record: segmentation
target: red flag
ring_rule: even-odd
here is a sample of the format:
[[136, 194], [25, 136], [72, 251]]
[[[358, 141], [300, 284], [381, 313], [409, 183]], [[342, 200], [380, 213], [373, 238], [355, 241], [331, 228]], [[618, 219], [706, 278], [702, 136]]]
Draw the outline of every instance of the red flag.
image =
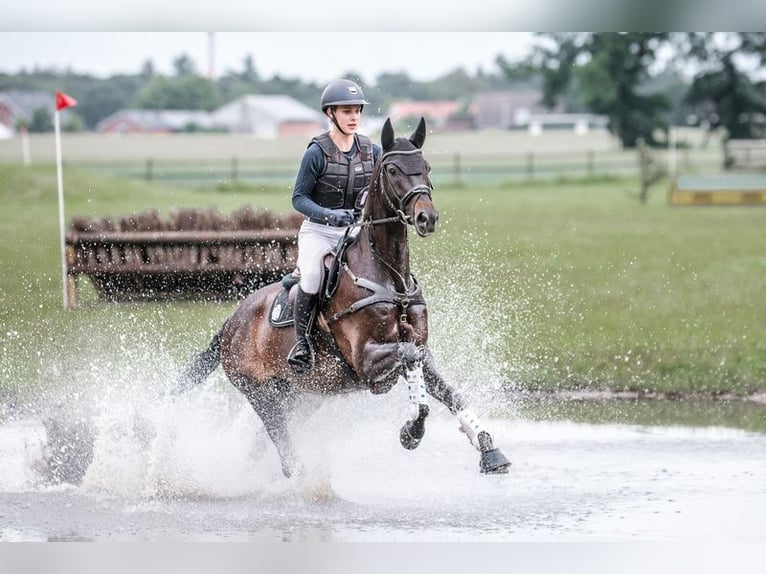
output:
[[65, 109], [65, 108], [77, 105], [77, 101], [70, 96], [62, 92], [56, 92], [55, 96], [56, 98], [56, 109], [59, 110]]

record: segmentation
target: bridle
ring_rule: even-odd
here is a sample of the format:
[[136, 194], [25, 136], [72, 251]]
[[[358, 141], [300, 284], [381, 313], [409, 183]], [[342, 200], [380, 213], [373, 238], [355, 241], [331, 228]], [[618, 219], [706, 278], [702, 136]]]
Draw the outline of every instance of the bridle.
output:
[[383, 196], [392, 212], [397, 214], [391, 217], [378, 219], [370, 219], [359, 222], [352, 225], [361, 227], [397, 221], [405, 225], [412, 224], [411, 216], [405, 213], [406, 207], [414, 200], [421, 195], [425, 195], [432, 200], [431, 192], [433, 188], [427, 173], [425, 177], [427, 183], [415, 186], [409, 190], [401, 197], [400, 197], [389, 190], [394, 186], [384, 184], [389, 182], [387, 173], [385, 160], [393, 156], [403, 155], [408, 156], [422, 153], [422, 149], [415, 149], [411, 150], [394, 150], [384, 153], [380, 159], [380, 163], [377, 181], [377, 188], [383, 188], [384, 194]]
[[[355, 274], [344, 261], [341, 268], [352, 280], [354, 284], [370, 291], [370, 295], [353, 303], [348, 307], [327, 318], [328, 325], [369, 305], [381, 302], [393, 303], [400, 309], [399, 322], [408, 323], [407, 309], [412, 305], [426, 305], [421, 288], [413, 276], [409, 275], [410, 281], [378, 252], [370, 235], [368, 241], [372, 254], [392, 272], [402, 286], [401, 292]], [[419, 196], [424, 195], [431, 199], [432, 184], [426, 172], [425, 178], [426, 184], [416, 185], [400, 197], [389, 190], [394, 186], [388, 185], [385, 160], [393, 156], [423, 154], [419, 148], [411, 150], [394, 150], [383, 154], [379, 161], [376, 183], [378, 189], [383, 185], [383, 195], [389, 207], [396, 215], [392, 217], [377, 219], [369, 219], [350, 225], [346, 232], [348, 234], [351, 228], [372, 226], [392, 222], [398, 222], [406, 226], [413, 223], [410, 216], [405, 213], [406, 207]]]

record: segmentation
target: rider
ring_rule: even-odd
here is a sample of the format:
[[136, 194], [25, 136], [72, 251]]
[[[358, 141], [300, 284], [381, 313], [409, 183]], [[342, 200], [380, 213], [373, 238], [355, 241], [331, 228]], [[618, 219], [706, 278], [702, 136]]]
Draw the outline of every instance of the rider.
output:
[[318, 303], [324, 256], [335, 247], [359, 214], [358, 198], [370, 183], [373, 167], [381, 154], [381, 148], [365, 136], [357, 133], [364, 105], [368, 104], [360, 87], [353, 80], [339, 79], [328, 84], [321, 95], [321, 110], [330, 120], [330, 129], [313, 138], [304, 153], [297, 176], [292, 197], [292, 206], [306, 217], [301, 226], [298, 237], [298, 266], [300, 278], [294, 309], [294, 321], [296, 332], [296, 343], [288, 355], [288, 362], [297, 373], [306, 372], [314, 366], [314, 350], [310, 335], [315, 307]]

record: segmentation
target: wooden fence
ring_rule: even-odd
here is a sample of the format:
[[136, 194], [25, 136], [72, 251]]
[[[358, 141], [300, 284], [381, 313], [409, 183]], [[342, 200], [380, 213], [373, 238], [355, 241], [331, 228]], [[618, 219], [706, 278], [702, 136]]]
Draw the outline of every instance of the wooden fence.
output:
[[766, 172], [766, 140], [761, 139], [757, 140], [752, 139], [748, 140], [743, 140], [733, 139], [727, 141], [724, 148], [725, 158], [725, 164], [728, 170], [758, 172]]
[[88, 275], [101, 298], [110, 301], [162, 300], [169, 299], [228, 299], [241, 297], [263, 285], [277, 280], [295, 268], [297, 257], [297, 240], [294, 232], [264, 230], [244, 232], [168, 232], [69, 234], [67, 238], [67, 268], [70, 281], [67, 294], [71, 305], [77, 305], [77, 275]]
[[[528, 151], [519, 153], [475, 154], [466, 153], [434, 154], [427, 156], [433, 169], [432, 178], [436, 185], [467, 185], [481, 183], [489, 184], [562, 178], [576, 178], [608, 175], [629, 176], [640, 174], [640, 160], [636, 150], [587, 150], [567, 152]], [[263, 160], [233, 156], [227, 159], [203, 160], [188, 162], [148, 157], [143, 161], [109, 162], [72, 162], [74, 166], [107, 173], [119, 177], [174, 184], [215, 186], [241, 182], [283, 185], [292, 185], [296, 174], [297, 162], [296, 158], [276, 157]], [[695, 165], [710, 165], [710, 158], [698, 158], [699, 154], [690, 154], [689, 150], [678, 150], [680, 167], [688, 169]], [[666, 151], [654, 151], [660, 161], [665, 161]], [[714, 152], [716, 164], [720, 165], [720, 152]]]
[[[428, 159], [433, 169], [432, 176], [435, 185], [456, 185], [491, 184], [565, 178], [578, 178], [600, 176], [641, 176], [641, 161], [637, 151], [587, 149], [567, 152], [530, 151], [515, 153], [442, 153], [429, 155]], [[233, 156], [227, 159], [184, 161], [148, 157], [143, 161], [116, 162], [112, 161], [72, 162], [71, 165], [124, 178], [193, 186], [216, 186], [241, 182], [280, 185], [292, 185], [296, 174], [297, 162], [295, 158], [279, 157], [256, 159]], [[690, 150], [685, 148], [677, 150], [678, 167], [684, 171], [705, 171], [715, 168], [720, 170], [722, 163], [720, 150]], [[667, 163], [667, 150], [651, 150], [658, 162]]]
[[[176, 220], [194, 225], [195, 229], [168, 229], [169, 225], [152, 213], [121, 219], [121, 225], [115, 225], [109, 220], [95, 223], [76, 219], [66, 237], [67, 301], [71, 307], [78, 303], [78, 277], [87, 275], [101, 299], [109, 301], [128, 301], [182, 299], [229, 299], [242, 297], [263, 285], [277, 280], [294, 269], [297, 261], [297, 236], [299, 217], [275, 218], [251, 212], [226, 220], [186, 209]], [[250, 228], [232, 228], [245, 222]]]

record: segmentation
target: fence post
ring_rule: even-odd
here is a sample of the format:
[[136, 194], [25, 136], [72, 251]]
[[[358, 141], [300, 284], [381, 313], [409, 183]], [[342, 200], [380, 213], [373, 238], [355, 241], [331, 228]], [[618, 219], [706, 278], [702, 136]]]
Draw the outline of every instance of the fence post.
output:
[[526, 171], [528, 180], [534, 179], [534, 152], [528, 151], [526, 159]]
[[153, 176], [153, 159], [150, 157], [148, 157], [146, 163], [146, 168], [145, 177], [146, 181], [151, 181]]
[[231, 178], [232, 182], [237, 182], [238, 180], [238, 159], [237, 155], [232, 157], [231, 170]]
[[588, 150], [586, 156], [587, 154], [586, 161], [586, 171], [588, 176], [593, 176], [595, 171], [595, 167], [594, 163], [595, 155], [593, 150]]

